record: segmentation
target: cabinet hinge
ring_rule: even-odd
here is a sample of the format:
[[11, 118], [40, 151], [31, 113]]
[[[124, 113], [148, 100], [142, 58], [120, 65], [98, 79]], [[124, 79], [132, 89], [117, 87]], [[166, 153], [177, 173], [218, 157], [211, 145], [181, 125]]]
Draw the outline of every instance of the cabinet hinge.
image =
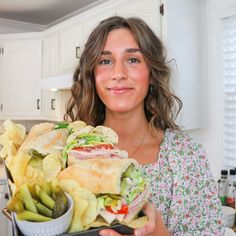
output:
[[163, 15], [164, 15], [164, 4], [162, 3], [159, 8], [160, 14]]
[[0, 110], [3, 111], [3, 104], [0, 105]]

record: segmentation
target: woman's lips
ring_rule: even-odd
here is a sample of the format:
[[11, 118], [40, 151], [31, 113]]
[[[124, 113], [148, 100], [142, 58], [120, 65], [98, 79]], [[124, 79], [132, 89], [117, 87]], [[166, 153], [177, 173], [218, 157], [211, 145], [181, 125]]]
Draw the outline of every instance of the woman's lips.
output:
[[113, 94], [122, 94], [130, 92], [132, 89], [133, 88], [127, 87], [110, 87], [112, 88], [108, 88], [108, 91]]

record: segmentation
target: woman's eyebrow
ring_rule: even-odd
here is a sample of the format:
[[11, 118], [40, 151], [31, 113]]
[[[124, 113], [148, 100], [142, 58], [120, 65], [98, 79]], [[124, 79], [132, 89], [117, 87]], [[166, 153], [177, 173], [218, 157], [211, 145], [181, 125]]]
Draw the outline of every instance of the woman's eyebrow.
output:
[[[131, 53], [140, 52], [142, 51], [138, 48], [128, 48], [124, 50], [126, 51], [124, 52]], [[103, 51], [102, 50], [101, 55], [110, 55], [113, 54], [109, 51]]]
[[102, 50], [101, 55], [110, 55], [113, 54], [109, 51], [103, 51]]
[[127, 48], [125, 51], [129, 53], [136, 52], [140, 52], [142, 51], [138, 48]]

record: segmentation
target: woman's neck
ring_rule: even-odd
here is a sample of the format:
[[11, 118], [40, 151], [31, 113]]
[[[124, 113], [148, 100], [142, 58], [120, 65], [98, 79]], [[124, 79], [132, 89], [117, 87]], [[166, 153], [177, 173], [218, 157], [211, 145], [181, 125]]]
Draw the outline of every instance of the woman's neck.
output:
[[109, 114], [109, 112], [106, 116], [105, 120], [103, 125], [112, 128], [119, 136], [119, 137], [123, 138], [135, 136], [139, 133], [143, 134], [148, 129], [149, 125], [149, 123], [144, 113], [136, 114]]

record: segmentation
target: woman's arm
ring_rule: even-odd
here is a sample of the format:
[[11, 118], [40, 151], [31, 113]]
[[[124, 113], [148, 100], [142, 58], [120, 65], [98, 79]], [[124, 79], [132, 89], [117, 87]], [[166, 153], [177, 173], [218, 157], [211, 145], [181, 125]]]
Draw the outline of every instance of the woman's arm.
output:
[[[144, 226], [140, 228], [134, 230], [134, 235], [137, 236], [142, 236], [146, 235], [151, 236], [168, 236], [172, 235], [170, 233], [167, 229], [162, 218], [160, 211], [156, 210], [156, 209], [155, 205], [151, 203], [147, 203], [144, 207], [143, 210], [145, 214], [148, 218], [149, 219], [147, 224]], [[121, 235], [113, 230], [109, 229], [104, 229], [106, 230], [101, 230], [99, 233], [99, 235], [104, 236], [121, 236]]]

